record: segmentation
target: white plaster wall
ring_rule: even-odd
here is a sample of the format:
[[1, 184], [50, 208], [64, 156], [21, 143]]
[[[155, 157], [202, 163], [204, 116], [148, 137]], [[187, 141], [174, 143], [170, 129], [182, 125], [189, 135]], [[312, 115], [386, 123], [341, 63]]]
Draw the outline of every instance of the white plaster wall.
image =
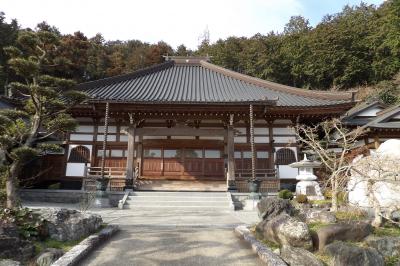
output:
[[268, 130], [270, 129], [266, 128], [254, 128], [254, 134], [257, 135], [268, 135]]
[[276, 135], [281, 135], [279, 134], [288, 135], [295, 135], [295, 131], [294, 128], [289, 127], [283, 128], [278, 128], [274, 127], [273, 130], [273, 134]]
[[[116, 141], [116, 135], [107, 135], [107, 141]], [[104, 139], [104, 135], [102, 134], [98, 135], [97, 136], [97, 141], [103, 141]]]
[[167, 136], [143, 136], [143, 139], [167, 139]]
[[192, 140], [197, 138], [194, 136], [171, 136], [171, 139], [185, 139]]
[[247, 143], [247, 137], [234, 137], [234, 143]]
[[269, 143], [269, 137], [267, 136], [260, 137], [258, 136], [256, 137], [254, 137], [254, 142], [257, 143]]
[[93, 135], [91, 134], [70, 134], [70, 140], [81, 141], [93, 141]]
[[[117, 131], [117, 127], [115, 126], [108, 126], [108, 133], [116, 133]], [[100, 133], [104, 133], [104, 131], [105, 127], [103, 126], [98, 126], [98, 132]]]
[[279, 178], [282, 179], [295, 179], [298, 174], [298, 170], [287, 165], [278, 165], [278, 170]]
[[[84, 170], [85, 164], [83, 163], [67, 163], [66, 172], [66, 176], [83, 177], [84, 175]], [[69, 146], [68, 153], [68, 157], [66, 158], [69, 158], [71, 151], [71, 150], [77, 146], [83, 146], [89, 149], [90, 153], [90, 159], [93, 155], [92, 145], [80, 145], [72, 144], [70, 145]], [[90, 166], [90, 163], [88, 163], [87, 166]]]
[[85, 164], [81, 163], [67, 163], [66, 174], [66, 176], [83, 177], [84, 175]]
[[76, 128], [75, 132], [94, 132], [94, 126], [92, 125], [80, 125]]
[[217, 137], [204, 136], [200, 136], [199, 139], [210, 140], [222, 140], [223, 142], [224, 138], [225, 137], [221, 137], [215, 136]]

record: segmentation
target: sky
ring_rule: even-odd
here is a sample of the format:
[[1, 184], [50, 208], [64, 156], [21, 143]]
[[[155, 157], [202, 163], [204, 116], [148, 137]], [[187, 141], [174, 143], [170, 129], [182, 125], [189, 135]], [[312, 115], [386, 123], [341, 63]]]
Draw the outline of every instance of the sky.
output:
[[[0, 10], [6, 14], [7, 19], [16, 18], [21, 26], [33, 28], [40, 22], [45, 21], [49, 24], [57, 27], [63, 34], [72, 33], [79, 30], [89, 37], [93, 37], [97, 33], [101, 33], [106, 40], [124, 40], [137, 39], [145, 42], [154, 43], [162, 40], [176, 48], [180, 43], [192, 49], [196, 49], [199, 43], [199, 38], [208, 27], [211, 42], [231, 36], [243, 36], [250, 37], [257, 33], [266, 34], [271, 31], [281, 32], [291, 16], [300, 15], [308, 19], [313, 27], [326, 15], [339, 12], [345, 4], [354, 5], [359, 4], [362, 0], [196, 0], [64, 0], [0, 0]], [[363, 0], [364, 3], [380, 5], [384, 0]]]

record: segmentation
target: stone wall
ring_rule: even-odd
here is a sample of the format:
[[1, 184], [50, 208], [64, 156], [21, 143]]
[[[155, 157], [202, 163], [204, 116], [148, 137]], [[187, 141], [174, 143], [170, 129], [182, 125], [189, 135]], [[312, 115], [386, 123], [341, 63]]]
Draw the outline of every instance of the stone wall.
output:
[[[28, 202], [41, 202], [60, 203], [64, 203], [75, 204], [81, 202], [84, 197], [87, 197], [88, 192], [80, 190], [62, 190], [40, 189], [21, 189], [20, 192], [21, 199]], [[122, 199], [124, 195], [124, 192], [109, 192], [109, 198], [111, 207], [118, 207], [118, 201]]]

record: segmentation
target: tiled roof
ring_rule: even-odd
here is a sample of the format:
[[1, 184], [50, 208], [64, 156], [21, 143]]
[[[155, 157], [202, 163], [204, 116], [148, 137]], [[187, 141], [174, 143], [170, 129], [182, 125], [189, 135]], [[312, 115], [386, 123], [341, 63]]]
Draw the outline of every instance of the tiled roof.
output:
[[377, 118], [376, 118], [370, 122], [363, 126], [363, 128], [385, 129], [393, 129], [400, 130], [400, 120], [396, 118], [393, 122], [392, 119], [395, 117], [400, 117], [400, 104], [398, 104], [383, 111], [378, 114]]
[[[379, 101], [375, 101], [369, 102], [365, 101], [348, 110], [341, 118], [342, 122], [346, 125], [351, 126], [362, 126], [368, 123], [376, 118], [375, 116], [373, 117], [363, 117], [357, 116], [361, 113], [375, 107], [383, 109], [387, 108], [387, 105], [386, 105]], [[378, 112], [377, 117], [379, 114]]]
[[230, 104], [245, 104], [251, 102], [272, 102], [278, 106], [322, 106], [348, 103], [352, 101], [352, 93], [311, 91], [287, 86], [255, 78], [225, 69], [201, 60], [182, 59], [175, 61], [171, 60], [164, 63], [128, 74], [80, 84], [77, 88], [87, 92], [90, 96], [92, 101], [112, 101], [119, 102], [181, 104], [187, 103], [202, 104]]

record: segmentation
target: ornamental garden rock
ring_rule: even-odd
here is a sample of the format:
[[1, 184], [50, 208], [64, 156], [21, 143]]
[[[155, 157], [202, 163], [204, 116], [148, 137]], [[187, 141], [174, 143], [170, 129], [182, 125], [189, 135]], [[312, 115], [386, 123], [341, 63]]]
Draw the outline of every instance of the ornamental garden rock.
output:
[[367, 248], [357, 246], [353, 244], [345, 242], [337, 241], [325, 247], [325, 253], [333, 258], [333, 265], [338, 266], [351, 266], [355, 265], [370, 266], [384, 266], [384, 259], [375, 249], [367, 247]]
[[312, 240], [310, 232], [307, 225], [296, 218], [290, 216], [286, 214], [282, 214], [275, 217], [270, 220], [265, 220], [259, 223], [256, 228], [256, 232], [258, 236], [264, 239], [272, 242], [282, 246], [287, 245], [295, 247], [300, 247], [308, 250], [312, 250]]
[[83, 213], [76, 210], [61, 209], [51, 208], [38, 210], [39, 215], [46, 221], [46, 225], [48, 232], [50, 238], [60, 241], [78, 240], [95, 232], [99, 229], [103, 222], [101, 216], [95, 214]]
[[369, 223], [358, 221], [359, 222], [345, 223], [331, 224], [317, 230], [316, 234], [313, 236], [316, 247], [321, 250], [328, 244], [338, 240], [345, 241], [361, 241], [371, 233], [372, 233], [372, 227]]
[[286, 245], [281, 248], [280, 254], [282, 259], [287, 263], [292, 266], [305, 266], [303, 265], [312, 266], [323, 266], [323, 263], [316, 258], [314, 254], [308, 251], [301, 248], [297, 248], [289, 246]]
[[400, 238], [398, 237], [392, 237], [386, 236], [384, 237], [368, 236], [365, 241], [368, 246], [374, 248], [382, 255], [386, 257], [395, 257], [400, 256]]
[[259, 217], [264, 220], [269, 220], [283, 213], [290, 215], [294, 214], [294, 209], [291, 204], [289, 200], [285, 199], [277, 198], [263, 198], [257, 205], [258, 213]]

